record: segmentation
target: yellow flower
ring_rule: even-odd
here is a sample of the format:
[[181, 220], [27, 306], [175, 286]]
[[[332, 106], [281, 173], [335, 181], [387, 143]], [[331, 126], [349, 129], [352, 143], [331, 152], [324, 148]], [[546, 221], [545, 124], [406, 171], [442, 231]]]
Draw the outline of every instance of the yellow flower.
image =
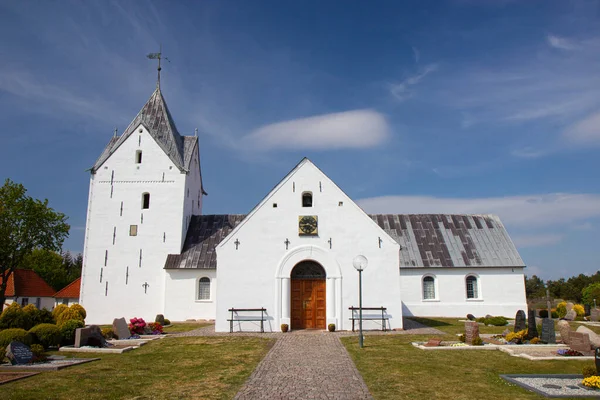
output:
[[600, 389], [600, 376], [592, 376], [587, 378], [583, 379], [582, 384], [587, 387], [598, 389]]

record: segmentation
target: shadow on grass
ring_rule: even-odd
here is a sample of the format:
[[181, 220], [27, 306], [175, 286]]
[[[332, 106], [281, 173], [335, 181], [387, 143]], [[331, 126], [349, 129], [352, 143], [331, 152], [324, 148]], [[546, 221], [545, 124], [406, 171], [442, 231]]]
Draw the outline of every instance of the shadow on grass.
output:
[[443, 321], [425, 318], [419, 317], [405, 317], [407, 318], [414, 321], [429, 327], [451, 326], [452, 324]]

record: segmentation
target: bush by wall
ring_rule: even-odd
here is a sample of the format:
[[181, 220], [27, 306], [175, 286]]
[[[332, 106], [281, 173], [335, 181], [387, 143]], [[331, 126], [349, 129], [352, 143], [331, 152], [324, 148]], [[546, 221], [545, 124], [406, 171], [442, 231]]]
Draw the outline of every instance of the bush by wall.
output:
[[56, 306], [52, 312], [52, 316], [54, 320], [55, 324], [57, 322], [60, 315], [61, 314], [69, 308], [68, 306], [63, 304], [60, 304]]
[[72, 319], [65, 322], [61, 325], [59, 327], [62, 337], [62, 345], [73, 345], [75, 340], [75, 333], [76, 329], [85, 327], [85, 325], [83, 321], [76, 319]]
[[0, 316], [0, 329], [19, 328], [28, 330], [33, 326], [30, 315], [23, 312], [23, 310], [18, 303], [13, 302], [4, 310]]
[[77, 311], [80, 315], [81, 316], [81, 320], [85, 320], [85, 319], [87, 315], [86, 311], [83, 306], [82, 306], [78, 304], [74, 304], [69, 307], [69, 310], [73, 310]]
[[44, 324], [39, 324], [32, 328], [29, 332], [32, 336], [33, 342], [42, 345], [46, 349], [53, 346], [58, 346], [61, 342], [62, 338], [61, 331], [55, 324], [50, 324], [46, 323]]
[[0, 332], [0, 347], [5, 347], [9, 345], [11, 341], [17, 341], [23, 343], [27, 345], [32, 345], [32, 336], [28, 332], [23, 329], [19, 328], [12, 328], [10, 329], [6, 329]]
[[82, 322], [83, 324], [84, 320], [79, 310], [75, 308], [68, 308], [68, 309], [59, 314], [57, 318], [56, 319], [56, 323], [59, 327], [68, 321], [73, 320], [78, 320]]

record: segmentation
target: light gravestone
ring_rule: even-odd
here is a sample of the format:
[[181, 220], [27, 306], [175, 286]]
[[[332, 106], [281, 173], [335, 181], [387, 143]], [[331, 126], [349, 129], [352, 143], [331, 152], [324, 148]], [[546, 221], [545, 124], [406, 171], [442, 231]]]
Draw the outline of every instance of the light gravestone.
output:
[[558, 330], [559, 330], [562, 341], [562, 343], [567, 344], [571, 343], [569, 341], [571, 330], [571, 328], [569, 322], [564, 320], [559, 320], [558, 323]]
[[92, 325], [88, 327], [76, 329], [75, 336], [75, 342], [74, 347], [78, 348], [84, 346], [107, 347], [107, 344], [101, 332], [101, 329], [96, 325]]
[[542, 321], [541, 341], [548, 344], [555, 344], [556, 342], [556, 337], [555, 333], [554, 322], [552, 319], [544, 318]]
[[568, 311], [567, 312], [564, 318], [566, 320], [571, 321], [575, 320], [575, 319], [577, 315], [575, 310], [572, 309]]
[[590, 312], [590, 320], [596, 322], [600, 320], [600, 310], [596, 308], [592, 308]]
[[477, 338], [479, 338], [479, 326], [477, 322], [473, 321], [466, 321], [465, 324], [465, 343], [469, 345], [473, 345], [473, 341]]
[[569, 338], [570, 344], [569, 342], [569, 347], [573, 350], [583, 353], [589, 353], [591, 349], [591, 345], [588, 334], [577, 332], [570, 332]]
[[587, 334], [588, 334], [590, 341], [591, 344], [594, 349], [600, 347], [600, 335], [597, 334], [586, 326], [580, 325], [576, 330], [576, 332]]
[[525, 312], [522, 310], [518, 310], [515, 317], [515, 321], [514, 332], [518, 332], [522, 330], [526, 329], [526, 319]]
[[527, 339], [530, 340], [539, 336], [539, 334], [537, 330], [536, 322], [535, 311], [534, 309], [530, 309], [529, 311], [528, 309], [528, 324]]
[[32, 362], [34, 356], [29, 347], [21, 342], [13, 341], [7, 346], [5, 355], [8, 358], [12, 365], [19, 365], [28, 364]]
[[113, 331], [115, 335], [116, 335], [118, 339], [126, 339], [130, 337], [131, 335], [128, 325], [125, 319], [126, 318], [119, 318], [113, 320]]

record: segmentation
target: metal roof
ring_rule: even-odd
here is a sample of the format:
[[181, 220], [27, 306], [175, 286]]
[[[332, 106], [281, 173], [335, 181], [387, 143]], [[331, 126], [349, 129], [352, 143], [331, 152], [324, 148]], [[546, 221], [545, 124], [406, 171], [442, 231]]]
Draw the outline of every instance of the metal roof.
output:
[[431, 214], [379, 214], [370, 216], [377, 224], [400, 244], [400, 268], [424, 267], [524, 267], [525, 265], [502, 223], [496, 215], [453, 215]]
[[168, 255], [165, 263], [165, 269], [183, 269], [187, 268], [206, 269], [215, 269], [217, 266], [215, 248], [245, 217], [245, 215], [202, 215], [200, 216], [193, 216], [189, 226], [185, 242], [181, 254], [172, 254]]
[[[499, 218], [493, 215], [453, 215], [431, 214], [380, 214], [368, 216], [400, 244], [400, 268], [437, 267], [525, 267], [524, 263]], [[200, 269], [215, 269], [217, 265], [215, 248], [247, 215], [203, 215], [193, 217], [189, 227], [184, 247], [180, 255], [172, 254], [167, 257], [165, 269], [195, 268]]]
[[100, 157], [91, 169], [94, 172], [99, 169], [102, 165], [127, 138], [133, 134], [140, 124], [145, 127], [158, 144], [180, 170], [187, 170], [185, 155], [189, 156], [188, 163], [191, 157], [186, 151], [191, 152], [193, 149], [192, 141], [197, 142], [197, 137], [190, 137], [190, 140], [182, 138], [177, 129], [159, 87], [158, 86], [149, 99], [134, 119], [125, 130], [121, 136], [112, 138]]

